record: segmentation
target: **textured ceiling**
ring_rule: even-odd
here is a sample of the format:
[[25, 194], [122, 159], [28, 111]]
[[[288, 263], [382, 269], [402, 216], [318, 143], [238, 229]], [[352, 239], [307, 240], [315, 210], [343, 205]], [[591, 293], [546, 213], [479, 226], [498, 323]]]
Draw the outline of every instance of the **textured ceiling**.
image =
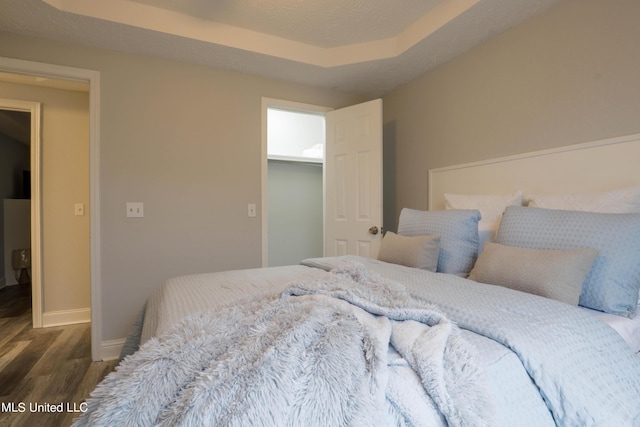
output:
[[192, 0], [129, 0], [134, 2], [169, 10], [198, 18], [225, 24], [276, 36], [320, 47], [332, 47], [393, 37], [401, 33], [412, 24], [445, 0], [324, 0], [320, 1], [288, 0], [220, 0], [214, 1]]
[[380, 96], [495, 35], [545, 10], [560, 0], [234, 0], [0, 0], [0, 31], [176, 60], [361, 94], [370, 97]]

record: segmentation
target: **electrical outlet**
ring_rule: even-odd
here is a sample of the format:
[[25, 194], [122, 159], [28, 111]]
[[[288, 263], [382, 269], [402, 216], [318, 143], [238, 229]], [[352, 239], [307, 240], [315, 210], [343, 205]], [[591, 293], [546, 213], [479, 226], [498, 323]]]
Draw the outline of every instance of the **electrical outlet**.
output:
[[131, 218], [139, 218], [144, 217], [144, 213], [143, 204], [142, 202], [127, 202], [126, 205], [126, 217]]

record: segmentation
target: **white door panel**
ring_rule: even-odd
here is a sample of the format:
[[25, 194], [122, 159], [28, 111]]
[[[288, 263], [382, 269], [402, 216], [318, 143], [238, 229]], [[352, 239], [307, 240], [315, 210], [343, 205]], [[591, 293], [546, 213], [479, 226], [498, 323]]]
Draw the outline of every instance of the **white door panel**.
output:
[[326, 136], [325, 173], [325, 256], [334, 256], [352, 254], [373, 257], [377, 256], [381, 239], [381, 233], [373, 233], [369, 230], [376, 226], [379, 231], [382, 224], [382, 102], [380, 99], [330, 112], [326, 116], [327, 129]]

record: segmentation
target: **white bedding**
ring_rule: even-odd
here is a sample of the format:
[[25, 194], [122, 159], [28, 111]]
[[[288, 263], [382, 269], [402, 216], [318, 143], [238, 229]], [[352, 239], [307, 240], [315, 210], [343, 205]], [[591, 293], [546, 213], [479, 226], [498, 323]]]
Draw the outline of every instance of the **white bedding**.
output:
[[628, 318], [620, 316], [617, 316], [586, 308], [580, 307], [582, 309], [593, 314], [593, 315], [607, 324], [622, 336], [625, 341], [631, 347], [634, 352], [640, 352], [640, 304], [634, 318]]

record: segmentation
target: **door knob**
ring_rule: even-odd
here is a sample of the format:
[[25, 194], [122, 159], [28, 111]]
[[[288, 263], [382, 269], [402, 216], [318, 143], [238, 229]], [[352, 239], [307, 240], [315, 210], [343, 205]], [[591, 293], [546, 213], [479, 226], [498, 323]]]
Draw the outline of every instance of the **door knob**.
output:
[[374, 226], [368, 229], [369, 233], [373, 235], [377, 235], [379, 231], [378, 227], [376, 226]]

